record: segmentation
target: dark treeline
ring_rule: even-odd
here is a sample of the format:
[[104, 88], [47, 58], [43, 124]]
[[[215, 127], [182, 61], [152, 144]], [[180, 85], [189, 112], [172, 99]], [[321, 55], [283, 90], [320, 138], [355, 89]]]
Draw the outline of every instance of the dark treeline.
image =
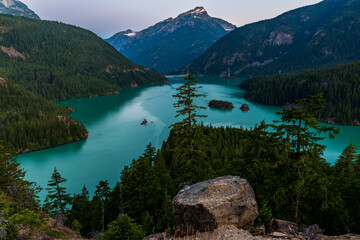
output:
[[40, 149], [46, 147], [59, 145], [85, 138], [87, 135], [87, 131], [83, 125], [76, 122], [73, 118], [67, 115], [73, 110], [69, 107], [63, 106], [57, 106], [42, 98], [26, 90], [21, 86], [0, 79], [0, 139], [5, 140], [13, 145], [17, 152]]
[[240, 86], [248, 91], [244, 96], [251, 101], [269, 105], [284, 106], [295, 103], [297, 99], [305, 98], [318, 93], [322, 92], [326, 101], [325, 107], [324, 111], [320, 114], [319, 119], [326, 122], [348, 125], [358, 125], [360, 121], [360, 62], [358, 62], [335, 67], [305, 72], [304, 73], [264, 76], [251, 78], [241, 83]]
[[41, 189], [33, 183], [24, 180], [25, 172], [20, 168], [20, 164], [16, 162], [15, 156], [15, 150], [11, 145], [2, 140], [0, 142], [0, 220], [0, 239], [16, 239], [19, 232], [19, 223], [25, 228], [28, 227], [31, 229], [29, 234], [44, 224], [45, 220], [41, 215], [40, 211], [40, 204], [39, 204], [36, 196]]
[[[292, 221], [302, 225], [319, 224], [326, 234], [360, 233], [360, 157], [354, 144], [350, 143], [332, 166], [322, 157], [326, 146], [320, 144], [322, 133], [327, 133], [331, 138], [339, 132], [333, 127], [320, 125], [315, 117], [324, 109], [322, 93], [297, 101], [298, 108], [283, 109], [279, 114], [281, 119], [269, 125], [263, 122], [251, 129], [223, 127], [217, 128], [197, 124], [198, 119], [206, 116], [197, 113], [203, 106], [197, 106], [194, 100], [205, 95], [197, 93], [196, 80], [189, 74], [184, 84], [177, 89], [175, 106], [178, 114], [183, 120], [172, 125], [169, 137], [158, 151], [150, 144], [141, 155], [122, 170], [120, 181], [111, 189], [107, 181], [100, 181], [91, 199], [85, 186], [82, 192], [71, 197], [62, 185], [66, 181], [55, 167], [47, 188], [48, 194], [42, 209], [56, 219], [54, 226], [65, 224], [86, 237], [102, 236], [104, 240], [123, 239], [141, 239], [147, 234], [166, 231], [170, 233], [174, 232], [174, 218], [172, 214], [171, 201], [178, 191], [186, 185], [226, 175], [235, 175], [247, 179], [254, 189], [259, 208], [259, 215], [255, 224], [263, 224], [269, 217]], [[6, 211], [0, 211], [0, 220], [5, 218], [5, 224], [0, 225], [0, 232], [10, 239], [15, 238], [18, 233], [17, 226], [27, 224], [32, 229], [43, 225], [45, 221], [40, 215], [36, 198], [37, 187], [23, 180], [24, 173], [14, 159], [14, 152], [9, 143], [0, 142], [0, 206]]]
[[[259, 216], [256, 224], [262, 224], [269, 218], [276, 218], [294, 221], [306, 225], [317, 223], [329, 234], [341, 234], [349, 231], [359, 233], [360, 215], [360, 156], [356, 152], [356, 148], [352, 143], [347, 147], [333, 166], [323, 160], [320, 149], [311, 151], [311, 155], [306, 160], [305, 174], [301, 196], [301, 202], [298, 219], [293, 219], [294, 195], [298, 184], [290, 148], [268, 131], [266, 125], [262, 124], [251, 130], [219, 127], [200, 126], [196, 130], [196, 135], [208, 140], [199, 143], [195, 154], [189, 157], [185, 148], [181, 147], [183, 139], [172, 132], [167, 140], [158, 152], [149, 144], [143, 155], [136, 159], [122, 171], [121, 180], [107, 195], [105, 202], [105, 224], [109, 224], [113, 221], [117, 222], [119, 215], [125, 213], [141, 226], [146, 234], [157, 232], [172, 231], [174, 222], [171, 207], [171, 200], [184, 185], [206, 180], [225, 175], [236, 175], [247, 179], [254, 189], [259, 206]], [[75, 219], [79, 221], [82, 227], [80, 231], [84, 235], [101, 230], [101, 205], [96, 194], [91, 201], [85, 188], [81, 194], [75, 195], [69, 214], [68, 222], [70, 226]]]
[[[104, 183], [100, 181], [93, 202], [98, 193], [107, 193], [107, 198], [101, 195], [100, 202], [102, 216], [101, 229], [105, 231], [105, 218], [109, 221], [114, 220], [105, 234], [114, 238], [120, 232], [122, 224], [114, 218], [126, 213], [146, 234], [165, 231], [172, 232], [174, 223], [171, 208], [171, 200], [181, 188], [187, 185], [225, 175], [235, 175], [246, 179], [254, 189], [259, 206], [259, 214], [256, 224], [263, 224], [269, 217], [293, 221], [303, 225], [319, 224], [329, 234], [338, 234], [350, 232], [358, 233], [360, 222], [360, 156], [356, 152], [356, 147], [351, 143], [344, 151], [333, 167], [322, 158], [326, 146], [320, 144], [322, 133], [327, 133], [331, 139], [339, 132], [337, 128], [320, 125], [316, 118], [317, 114], [324, 109], [324, 100], [321, 93], [295, 102], [300, 107], [285, 109], [278, 113], [282, 118], [272, 124], [263, 123], [251, 129], [237, 128], [229, 128], [198, 125], [197, 120], [206, 116], [197, 113], [204, 107], [195, 105], [194, 99], [205, 96], [198, 93], [197, 81], [189, 74], [185, 79], [185, 83], [177, 89], [178, 93], [174, 96], [177, 100], [173, 107], [179, 108], [176, 116], [184, 118], [173, 125], [169, 137], [158, 152], [149, 143], [143, 155], [124, 168], [121, 174], [121, 180], [118, 185], [120, 192], [115, 193], [118, 212], [111, 209], [105, 210], [106, 200], [110, 205], [110, 191], [104, 191]], [[77, 215], [70, 215], [82, 225], [88, 224], [88, 220], [80, 220], [85, 212], [80, 209], [96, 209], [91, 204], [79, 201], [84, 204], [80, 208], [75, 200], [70, 212], [76, 210]], [[103, 216], [112, 213], [112, 219]]]
[[[91, 199], [86, 187], [78, 194], [67, 200], [69, 204], [65, 211], [68, 226], [86, 236], [93, 236], [104, 230], [105, 234], [103, 239], [139, 239], [152, 232], [173, 231], [174, 223], [171, 207], [171, 200], [184, 185], [225, 175], [237, 175], [247, 179], [254, 189], [259, 206], [259, 216], [256, 222], [260, 225], [269, 218], [277, 218], [294, 221], [306, 225], [317, 223], [329, 234], [339, 234], [351, 231], [359, 234], [360, 212], [360, 156], [356, 152], [356, 148], [352, 143], [346, 148], [333, 166], [328, 163], [321, 157], [322, 151], [318, 149], [311, 150], [306, 158], [306, 165], [303, 170], [306, 173], [304, 177], [298, 219], [293, 218], [294, 197], [298, 183], [290, 146], [277, 138], [274, 133], [268, 131], [268, 126], [263, 123], [251, 129], [197, 126], [195, 134], [205, 141], [197, 142], [194, 152], [190, 155], [186, 145], [183, 145], [183, 138], [172, 131], [168, 139], [158, 151], [149, 144], [142, 156], [136, 159], [122, 171], [121, 180], [111, 189], [107, 181], [100, 181]], [[24, 173], [19, 170], [19, 166], [8, 152], [9, 145], [2, 142], [0, 156], [1, 181], [0, 202], [6, 211], [1, 212], [2, 219], [9, 219], [6, 226], [6, 231], [16, 233], [16, 224], [27, 224], [33, 227], [42, 225], [45, 221], [38, 210], [39, 206], [35, 199], [36, 188], [31, 184], [22, 180]], [[57, 210], [45, 205], [44, 209], [55, 217]], [[48, 184], [56, 185], [54, 178]], [[10, 207], [15, 202], [16, 208]]]

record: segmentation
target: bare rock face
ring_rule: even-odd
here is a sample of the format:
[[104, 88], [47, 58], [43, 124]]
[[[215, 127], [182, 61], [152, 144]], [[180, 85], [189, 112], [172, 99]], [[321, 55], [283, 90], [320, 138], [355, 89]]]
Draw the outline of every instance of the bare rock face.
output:
[[[237, 228], [233, 226], [224, 226], [209, 232], [199, 232], [196, 234], [190, 236], [178, 237], [170, 236], [166, 236], [166, 234], [155, 234], [147, 237], [142, 240], [250, 240], [248, 239], [257, 240], [265, 240], [265, 238], [261, 237], [254, 237], [247, 231], [240, 229]], [[273, 238], [266, 238], [266, 240], [270, 240]]]
[[254, 192], [247, 180], [232, 176], [226, 176], [184, 187], [172, 201], [172, 206], [177, 230], [176, 235], [182, 236], [191, 235], [200, 232], [209, 232], [223, 226], [233, 226], [246, 230], [250, 228], [258, 215], [258, 208]]
[[265, 227], [267, 235], [268, 234], [278, 233], [290, 235], [298, 235], [299, 233], [298, 225], [295, 223], [290, 222], [282, 220], [274, 219], [270, 219], [266, 222]]

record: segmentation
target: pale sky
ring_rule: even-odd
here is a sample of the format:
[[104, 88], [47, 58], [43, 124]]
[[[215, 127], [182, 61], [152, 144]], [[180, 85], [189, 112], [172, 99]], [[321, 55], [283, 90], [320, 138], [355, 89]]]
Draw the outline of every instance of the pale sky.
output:
[[320, 0], [21, 0], [44, 20], [53, 20], [78, 26], [92, 31], [101, 37], [106, 38], [120, 31], [131, 29], [137, 31], [142, 30], [158, 22], [171, 17], [175, 17], [181, 13], [199, 6], [204, 6], [210, 16], [221, 18], [234, 24], [239, 27], [256, 21], [272, 18], [287, 11], [303, 6], [314, 4], [320, 2]]

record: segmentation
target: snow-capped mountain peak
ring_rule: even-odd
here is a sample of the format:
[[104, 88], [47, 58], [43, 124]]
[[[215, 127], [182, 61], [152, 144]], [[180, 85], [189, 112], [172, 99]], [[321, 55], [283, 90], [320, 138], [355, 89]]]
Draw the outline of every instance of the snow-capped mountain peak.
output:
[[25, 5], [25, 4], [18, 0], [0, 0], [0, 13], [5, 14], [13, 15], [18, 16], [22, 16], [31, 18], [40, 19], [38, 15], [37, 15]]
[[205, 12], [206, 12], [205, 8], [201, 6], [202, 7], [197, 7], [193, 10], [189, 12], [192, 14], [199, 14]]
[[217, 40], [235, 28], [235, 26], [221, 19], [209, 16], [204, 7], [197, 7], [189, 11], [183, 13], [174, 18], [169, 18], [136, 33], [130, 30], [118, 33], [106, 40], [111, 44], [125, 56], [136, 63], [153, 68], [164, 73], [173, 71], [180, 68], [203, 53], [208, 48]]
[[178, 17], [191, 16], [193, 17], [201, 15], [199, 16], [208, 16], [208, 14], [204, 7], [200, 6], [201, 7], [196, 7], [196, 8], [186, 12], [179, 15]]

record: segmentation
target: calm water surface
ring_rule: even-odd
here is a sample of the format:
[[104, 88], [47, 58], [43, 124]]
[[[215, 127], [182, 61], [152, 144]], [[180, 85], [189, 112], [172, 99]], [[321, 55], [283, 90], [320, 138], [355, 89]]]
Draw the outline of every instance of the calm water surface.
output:
[[[59, 103], [73, 106], [76, 112], [71, 115], [85, 125], [89, 132], [89, 138], [83, 141], [21, 155], [17, 158], [27, 173], [26, 178], [31, 181], [37, 182], [41, 187], [45, 188], [54, 168], [58, 168], [63, 177], [69, 180], [65, 185], [70, 193], [79, 193], [85, 184], [89, 190], [91, 194], [100, 180], [108, 180], [112, 186], [120, 177], [120, 173], [124, 166], [129, 164], [132, 159], [142, 154], [147, 144], [151, 141], [158, 149], [169, 134], [169, 127], [175, 120], [175, 110], [172, 105], [174, 101], [172, 95], [176, 93], [176, 88], [182, 84], [182, 78], [171, 78], [169, 84], [129, 89], [125, 89], [119, 94], [110, 96], [70, 100]], [[215, 99], [229, 101], [234, 104], [235, 109], [229, 111], [227, 110], [207, 109], [201, 112], [208, 115], [203, 124], [211, 124], [215, 126], [252, 127], [263, 120], [270, 122], [278, 117], [274, 114], [281, 108], [256, 104], [246, 101], [243, 97], [244, 91], [236, 87], [241, 80], [237, 79], [225, 80], [217, 78], [199, 78], [202, 87], [201, 91], [208, 95], [206, 99], [202, 99], [197, 102], [205, 107], [210, 100]], [[329, 162], [334, 162], [351, 140], [356, 144], [360, 144], [360, 127], [344, 126], [339, 126], [342, 133], [332, 140], [327, 139], [323, 142], [328, 146], [324, 156]], [[243, 112], [238, 109], [243, 103], [247, 103], [250, 108], [250, 112]], [[145, 126], [139, 125], [144, 118], [148, 119], [149, 124]], [[43, 199], [46, 193], [44, 190], [39, 196]]]

